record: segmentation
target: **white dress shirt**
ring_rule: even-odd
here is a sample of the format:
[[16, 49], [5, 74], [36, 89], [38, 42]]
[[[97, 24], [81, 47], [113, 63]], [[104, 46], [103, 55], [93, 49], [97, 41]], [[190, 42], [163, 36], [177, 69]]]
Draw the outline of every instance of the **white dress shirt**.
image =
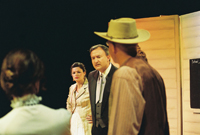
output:
[[[106, 82], [106, 78], [108, 74], [109, 73], [111, 68], [111, 64], [110, 63], [107, 69], [106, 69], [104, 73], [101, 73], [99, 70], [99, 75], [97, 80], [96, 95], [96, 104], [99, 100], [99, 103], [101, 103], [103, 99], [103, 95]], [[101, 88], [101, 83], [102, 83], [102, 91], [100, 90]], [[101, 99], [100, 96], [100, 92], [102, 92], [101, 95]], [[102, 75], [102, 79], [101, 78]], [[102, 80], [103, 82], [101, 82]]]

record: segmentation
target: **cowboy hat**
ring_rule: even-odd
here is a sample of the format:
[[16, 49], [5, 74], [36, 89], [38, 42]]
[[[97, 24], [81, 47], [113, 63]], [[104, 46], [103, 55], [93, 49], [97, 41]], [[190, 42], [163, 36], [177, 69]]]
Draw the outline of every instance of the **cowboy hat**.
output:
[[133, 44], [145, 41], [149, 39], [150, 38], [150, 34], [147, 30], [141, 29], [137, 29], [136, 26], [136, 21], [132, 18], [119, 18], [114, 20], [112, 19], [110, 20], [107, 32], [93, 32], [97, 35], [109, 41], [117, 43], [126, 44]]

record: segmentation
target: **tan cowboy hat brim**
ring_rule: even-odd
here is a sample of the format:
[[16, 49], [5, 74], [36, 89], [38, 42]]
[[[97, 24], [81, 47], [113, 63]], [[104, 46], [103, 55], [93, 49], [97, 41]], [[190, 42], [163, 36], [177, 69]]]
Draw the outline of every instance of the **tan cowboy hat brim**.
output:
[[107, 33], [108, 32], [94, 32], [95, 34], [109, 41], [117, 43], [126, 44], [133, 44], [143, 42], [149, 39], [150, 38], [150, 34], [147, 30], [141, 29], [137, 29], [138, 36], [134, 38], [127, 38], [129, 39], [123, 38], [124, 39], [118, 38], [113, 38], [108, 36]]

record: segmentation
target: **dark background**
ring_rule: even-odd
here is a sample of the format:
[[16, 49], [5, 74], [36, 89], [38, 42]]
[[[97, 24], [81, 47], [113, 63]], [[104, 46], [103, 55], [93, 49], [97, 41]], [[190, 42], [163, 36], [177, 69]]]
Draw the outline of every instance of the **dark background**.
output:
[[[139, 18], [152, 17], [163, 15], [174, 15], [176, 14], [181, 15], [191, 13], [200, 10], [200, 0], [129, 0], [54, 0], [0, 0], [0, 63], [1, 63], [6, 54], [11, 50], [17, 48], [26, 48], [35, 52], [41, 59], [45, 63], [46, 71], [47, 84], [46, 82], [47, 91], [40, 93], [43, 95], [43, 99], [42, 103], [53, 108], [58, 108], [65, 107], [69, 87], [73, 82], [70, 73], [70, 67], [73, 62], [78, 61], [84, 63], [88, 73], [93, 69], [88, 51], [91, 46], [100, 43], [105, 44], [105, 41], [92, 33], [95, 31], [100, 31], [104, 32], [107, 31], [107, 26], [110, 19], [125, 17]], [[0, 118], [10, 110], [10, 102], [5, 95], [1, 88], [0, 91]]]

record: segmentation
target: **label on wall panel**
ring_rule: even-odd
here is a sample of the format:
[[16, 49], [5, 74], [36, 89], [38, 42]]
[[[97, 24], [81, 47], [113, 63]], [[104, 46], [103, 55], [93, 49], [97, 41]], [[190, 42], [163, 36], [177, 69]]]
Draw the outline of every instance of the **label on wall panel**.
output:
[[196, 59], [190, 59], [190, 104], [191, 108], [200, 108], [200, 58]]

